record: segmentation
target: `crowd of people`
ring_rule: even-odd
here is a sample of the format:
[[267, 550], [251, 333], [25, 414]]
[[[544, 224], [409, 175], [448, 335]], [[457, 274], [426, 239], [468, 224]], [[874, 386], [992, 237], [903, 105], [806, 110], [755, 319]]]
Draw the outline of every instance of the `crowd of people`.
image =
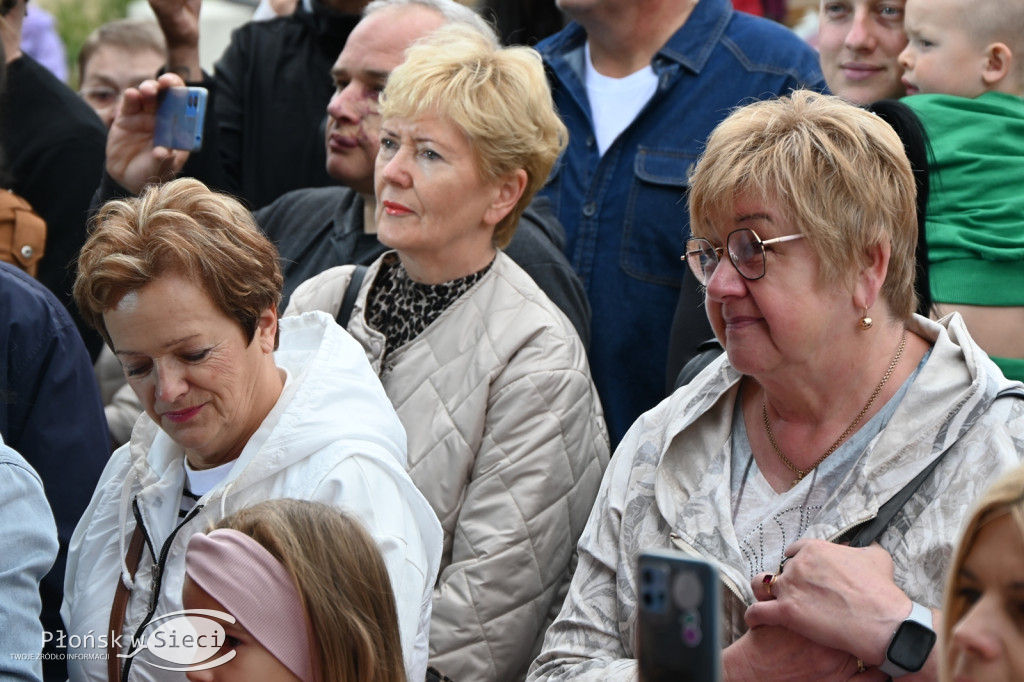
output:
[[[267, 3], [234, 37], [212, 74], [199, 67], [200, 1], [149, 0], [157, 20], [118, 20], [95, 29], [78, 56], [77, 94], [21, 49], [27, 0], [12, 0], [0, 16], [0, 176], [10, 197], [0, 213], [0, 483], [3, 487], [0, 676], [21, 680], [511, 681], [639, 679], [639, 555], [656, 547], [713, 564], [720, 579], [721, 680], [1009, 680], [1021, 678], [1019, 591], [1024, 579], [1024, 163], [1024, 0], [821, 0], [814, 47], [783, 24], [786, 3], [719, 0], [557, 0], [549, 3], [454, 0], [303, 0]], [[155, 144], [156, 110], [169, 88], [208, 89], [202, 149], [191, 152]], [[179, 614], [217, 646], [169, 653], [160, 647]]]

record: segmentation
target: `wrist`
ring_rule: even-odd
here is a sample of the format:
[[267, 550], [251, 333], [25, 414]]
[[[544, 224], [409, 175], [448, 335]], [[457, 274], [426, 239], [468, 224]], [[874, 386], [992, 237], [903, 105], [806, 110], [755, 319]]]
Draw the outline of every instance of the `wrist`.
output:
[[176, 73], [187, 82], [197, 81], [202, 78], [198, 47], [186, 45], [178, 47], [169, 47], [167, 53], [168, 58], [164, 71]]
[[931, 610], [919, 604], [912, 602], [910, 613], [898, 624], [887, 645], [882, 663], [877, 667], [892, 678], [909, 678], [915, 673], [922, 671], [934, 656], [935, 644], [937, 639], [935, 619]]
[[903, 622], [911, 613], [915, 603], [904, 594], [903, 599], [899, 601], [899, 605], [894, 607], [893, 611], [886, 614], [873, 626], [873, 637], [868, 640], [869, 646], [864, 649], [862, 654], [853, 653], [860, 656], [866, 666], [878, 668], [886, 662], [886, 654], [892, 639]]

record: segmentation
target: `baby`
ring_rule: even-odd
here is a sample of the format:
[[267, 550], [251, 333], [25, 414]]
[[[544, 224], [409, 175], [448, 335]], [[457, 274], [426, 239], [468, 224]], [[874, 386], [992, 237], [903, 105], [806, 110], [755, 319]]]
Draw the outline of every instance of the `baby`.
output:
[[920, 118], [932, 146], [931, 187], [926, 222], [930, 287], [937, 317], [956, 311], [962, 315], [974, 338], [1010, 378], [1024, 378], [1024, 190], [1024, 0], [907, 0], [904, 26], [910, 42], [900, 56], [908, 97], [903, 100]]

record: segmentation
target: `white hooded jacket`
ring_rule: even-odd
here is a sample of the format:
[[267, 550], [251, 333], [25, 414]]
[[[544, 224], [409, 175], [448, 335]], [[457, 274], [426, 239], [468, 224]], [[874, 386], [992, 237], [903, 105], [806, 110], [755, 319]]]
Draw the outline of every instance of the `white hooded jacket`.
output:
[[[382, 550], [395, 594], [408, 679], [424, 679], [432, 593], [440, 560], [442, 533], [437, 518], [406, 472], [406, 434], [360, 346], [326, 314], [312, 313], [280, 321], [280, 347], [274, 358], [288, 378], [279, 400], [245, 447], [225, 479], [201, 499], [180, 525], [178, 515], [185, 477], [183, 450], [145, 414], [136, 423], [130, 443], [115, 451], [72, 538], [70, 546], [62, 611], [69, 642], [84, 644], [71, 654], [103, 654], [117, 580], [127, 580], [124, 556], [137, 522], [142, 521], [146, 541], [128, 605], [121, 643], [123, 654], [131, 651], [131, 639], [145, 622], [153, 625], [142, 632], [151, 635], [163, 615], [180, 610], [185, 551], [189, 538], [239, 509], [267, 499], [296, 498], [332, 503], [350, 512], [365, 525]], [[171, 665], [145, 649], [131, 661], [130, 680], [167, 680], [169, 673], [150, 664]], [[69, 657], [69, 673], [72, 680], [106, 680], [106, 660]], [[159, 594], [151, 605], [155, 583]]]

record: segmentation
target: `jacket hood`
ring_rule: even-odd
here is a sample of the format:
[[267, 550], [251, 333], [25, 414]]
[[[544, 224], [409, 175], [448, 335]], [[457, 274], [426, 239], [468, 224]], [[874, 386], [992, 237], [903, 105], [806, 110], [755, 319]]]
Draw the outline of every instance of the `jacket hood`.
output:
[[[317, 311], [280, 319], [280, 345], [274, 356], [277, 366], [287, 372], [287, 381], [277, 402], [245, 446], [225, 480], [200, 501], [210, 505], [229, 491], [238, 492], [273, 475], [331, 444], [346, 443], [341, 455], [356, 453], [375, 457], [390, 467], [406, 470], [406, 434], [378, 378], [372, 370], [360, 345], [326, 313]], [[183, 450], [145, 413], [136, 424], [130, 444], [132, 465], [130, 476], [137, 476], [140, 487], [159, 486], [179, 491], [184, 481]], [[166, 537], [173, 528], [152, 528], [158, 537]], [[130, 515], [130, 500], [124, 500], [122, 514]]]

